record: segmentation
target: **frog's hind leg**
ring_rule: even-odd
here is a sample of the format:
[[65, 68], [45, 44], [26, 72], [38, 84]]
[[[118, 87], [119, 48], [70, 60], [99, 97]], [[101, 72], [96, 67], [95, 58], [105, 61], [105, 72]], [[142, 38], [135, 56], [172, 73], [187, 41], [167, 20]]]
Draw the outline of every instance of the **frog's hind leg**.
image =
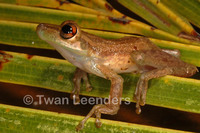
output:
[[[174, 69], [172, 61], [176, 59], [177, 61], [176, 57], [171, 55], [166, 52], [164, 52], [161, 50], [149, 50], [145, 51], [136, 51], [131, 54], [132, 59], [136, 64], [142, 72], [136, 87], [135, 95], [136, 105], [136, 113], [140, 114], [139, 113], [141, 112], [140, 105], [143, 106], [145, 105], [146, 96], [148, 85], [148, 81], [151, 79], [165, 76], [166, 75], [171, 75], [173, 74], [175, 69]], [[173, 66], [170, 66], [171, 65]]]
[[136, 91], [135, 90], [136, 107], [136, 113], [140, 114], [141, 112], [140, 105], [143, 106], [145, 105], [147, 89], [148, 89], [148, 82], [150, 79], [162, 77], [167, 75], [171, 75], [185, 77], [189, 77], [196, 73], [198, 70], [195, 66], [188, 64], [186, 66], [182, 67], [180, 66], [157, 68], [153, 70], [146, 72], [142, 73], [137, 84]]
[[171, 68], [165, 68], [161, 69], [156, 69], [148, 72], [142, 73], [137, 84], [135, 93], [136, 107], [136, 113], [139, 114], [141, 113], [141, 110], [140, 105], [143, 106], [145, 105], [146, 97], [146, 95], [148, 87], [148, 82], [150, 79], [162, 77], [166, 75], [168, 75], [172, 74]]
[[80, 90], [81, 80], [83, 79], [86, 85], [86, 91], [91, 91], [92, 89], [92, 88], [89, 82], [87, 73], [84, 71], [78, 68], [77, 68], [74, 75], [73, 81], [74, 85], [74, 89], [72, 90], [70, 98], [75, 100], [75, 103], [73, 104], [78, 104], [80, 101], [79, 94]]

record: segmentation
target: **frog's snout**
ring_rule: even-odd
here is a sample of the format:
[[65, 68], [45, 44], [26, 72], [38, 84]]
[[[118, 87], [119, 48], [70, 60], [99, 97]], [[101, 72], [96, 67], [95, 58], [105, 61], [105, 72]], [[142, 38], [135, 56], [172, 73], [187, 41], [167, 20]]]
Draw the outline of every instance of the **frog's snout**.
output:
[[41, 37], [43, 33], [44, 30], [45, 32], [45, 25], [46, 24], [42, 23], [38, 25], [36, 29], [36, 31], [39, 37], [41, 38]]
[[196, 66], [189, 64], [187, 68], [186, 66], [187, 70], [186, 71], [187, 75], [186, 73], [187, 77], [190, 77], [194, 75], [195, 73], [199, 72]]
[[41, 30], [41, 28], [42, 30], [45, 24], [42, 23], [38, 25], [36, 29], [37, 32]]
[[51, 39], [55, 38], [59, 36], [60, 27], [59, 25], [55, 25], [51, 24], [42, 23], [38, 25], [36, 29], [36, 31], [40, 39], [41, 38], [43, 40], [48, 41], [53, 40]]

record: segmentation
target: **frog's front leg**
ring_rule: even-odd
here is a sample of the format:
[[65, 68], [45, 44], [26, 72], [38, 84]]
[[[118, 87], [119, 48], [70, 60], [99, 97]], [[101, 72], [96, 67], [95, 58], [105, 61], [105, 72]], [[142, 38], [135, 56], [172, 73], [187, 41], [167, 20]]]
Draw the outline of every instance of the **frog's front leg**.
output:
[[104, 66], [98, 66], [98, 69], [102, 72], [105, 77], [111, 81], [111, 86], [109, 100], [110, 101], [105, 104], [101, 104], [95, 105], [85, 118], [80, 122], [76, 128], [77, 130], [81, 130], [84, 126], [85, 122], [94, 114], [96, 117], [96, 125], [98, 128], [102, 125], [100, 121], [101, 115], [102, 114], [108, 114], [113, 115], [117, 113], [120, 107], [121, 98], [122, 94], [123, 86], [123, 78], [120, 76], [115, 72]]
[[75, 72], [73, 80], [74, 86], [74, 88], [71, 93], [70, 97], [75, 100], [75, 104], [78, 104], [80, 101], [79, 94], [80, 90], [81, 80], [83, 79], [86, 85], [86, 91], [91, 91], [92, 89], [92, 88], [89, 82], [87, 73], [84, 71], [78, 68], [77, 68]]

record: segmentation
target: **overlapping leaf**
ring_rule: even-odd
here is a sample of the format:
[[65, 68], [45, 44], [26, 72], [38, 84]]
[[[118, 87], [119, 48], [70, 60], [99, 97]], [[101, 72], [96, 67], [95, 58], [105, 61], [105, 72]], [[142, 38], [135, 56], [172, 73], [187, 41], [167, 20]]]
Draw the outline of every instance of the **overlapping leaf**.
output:
[[186, 19], [175, 12], [172, 11], [166, 6], [157, 0], [117, 0], [126, 7], [140, 16], [158, 28], [165, 31], [178, 36], [183, 33], [196, 37], [198, 37], [198, 34], [189, 23]]
[[200, 1], [198, 0], [181, 0], [181, 2], [176, 0], [170, 0], [172, 1], [166, 0], [165, 0], [160, 1], [168, 7], [168, 8], [172, 9], [188, 19], [189, 21], [200, 28], [200, 16], [199, 14], [200, 10], [199, 6], [200, 8]]
[[1, 19], [30, 22], [41, 23], [48, 23], [59, 24], [66, 20], [73, 20], [77, 22], [81, 27], [85, 28], [98, 29], [119, 32], [137, 34], [144, 35], [150, 37], [173, 41], [178, 42], [195, 45], [200, 45], [200, 43], [180, 38], [166, 32], [156, 29], [137, 21], [133, 21], [124, 19], [115, 18], [113, 17], [96, 15], [86, 14], [74, 12], [68, 12], [49, 9], [45, 9], [33, 7], [19, 6], [12, 5], [8, 4], [1, 4], [0, 2], [0, 7]]
[[[73, 86], [71, 81], [75, 68], [72, 64], [68, 63], [66, 60], [62, 60], [44, 57], [38, 56], [32, 56], [25, 54], [9, 52], [2, 52], [1, 50], [0, 57], [1, 66], [0, 77], [0, 81], [25, 85], [47, 88], [58, 91], [67, 92], [71, 92]], [[167, 76], [159, 79], [153, 79], [150, 83], [150, 85], [147, 96], [147, 104], [155, 105], [170, 108], [186, 111], [200, 113], [200, 100], [198, 95], [200, 86], [200, 81], [198, 80], [177, 77], [171, 76]], [[92, 75], [90, 75], [90, 82], [94, 89], [90, 92], [85, 91], [84, 85], [82, 88], [81, 94], [90, 96], [103, 97], [109, 97], [109, 81], [105, 79]], [[125, 74], [127, 75], [122, 75], [124, 79], [124, 86], [123, 97], [128, 98], [133, 102], [133, 95], [136, 85], [138, 78], [138, 76], [131, 74]]]
[[[35, 132], [33, 133], [40, 132], [44, 132], [53, 133], [57, 132], [62, 133], [76, 133], [75, 128], [74, 128], [83, 117], [74, 115], [64, 114], [59, 113], [61, 114], [46, 111], [42, 111], [31, 109], [0, 104], [0, 125], [4, 125], [0, 127], [0, 132], [15, 132], [13, 133], [20, 132], [26, 133]], [[161, 133], [159, 132], [166, 133], [187, 133], [176, 130], [164, 129], [147, 126], [140, 125], [115, 121], [107, 120], [102, 120], [103, 123], [102, 128], [96, 128], [94, 125], [94, 119], [90, 118], [85, 126], [84, 131], [80, 131], [80, 133], [84, 132], [91, 133], [97, 132], [100, 133], [114, 133], [112, 132], [119, 133], [125, 133], [130, 132], [139, 133], [143, 132], [144, 133]]]
[[[2, 32], [0, 34], [0, 42], [4, 44], [6, 44], [24, 47], [42, 48], [45, 49], [53, 49], [49, 44], [39, 39], [36, 33], [36, 26], [39, 24], [20, 22], [16, 22], [10, 21], [0, 20], [0, 28]], [[200, 66], [200, 47], [198, 46], [189, 46], [186, 44], [184, 44], [173, 42], [161, 40], [151, 38], [152, 42], [154, 42], [154, 43], [162, 48], [169, 49], [179, 49], [181, 52], [181, 59], [182, 59], [187, 62], [193, 64], [197, 66]], [[116, 33], [112, 32], [102, 31], [95, 30], [83, 29], [84, 31], [103, 37], [103, 38], [112, 39], [120, 38], [126, 36], [131, 36], [128, 34]]]

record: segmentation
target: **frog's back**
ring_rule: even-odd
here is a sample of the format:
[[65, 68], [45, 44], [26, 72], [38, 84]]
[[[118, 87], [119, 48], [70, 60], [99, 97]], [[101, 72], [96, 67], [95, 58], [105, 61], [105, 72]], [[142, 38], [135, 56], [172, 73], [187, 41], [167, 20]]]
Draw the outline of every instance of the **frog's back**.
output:
[[94, 35], [88, 33], [84, 33], [91, 41], [89, 42], [90, 48], [91, 48], [93, 52], [100, 54], [98, 55], [106, 56], [119, 54], [126, 55], [131, 53], [135, 51], [142, 51], [154, 49], [155, 50], [160, 50], [160, 48], [158, 47], [149, 40], [148, 38], [144, 37], [132, 37], [134, 36], [119, 38], [121, 39], [104, 39]]
[[118, 39], [104, 39], [88, 33], [84, 33], [82, 37], [84, 37], [81, 39], [90, 40], [86, 42], [89, 44], [89, 49], [90, 53], [89, 53], [91, 57], [94, 57], [94, 55], [96, 59], [99, 59], [99, 63], [110, 68], [112, 70], [118, 73], [122, 73], [139, 72], [139, 70], [136, 64], [131, 58], [131, 54], [134, 54], [134, 52], [139, 51], [157, 50], [159, 50], [160, 52], [161, 49], [152, 43], [148, 38], [142, 37], [125, 37]]

